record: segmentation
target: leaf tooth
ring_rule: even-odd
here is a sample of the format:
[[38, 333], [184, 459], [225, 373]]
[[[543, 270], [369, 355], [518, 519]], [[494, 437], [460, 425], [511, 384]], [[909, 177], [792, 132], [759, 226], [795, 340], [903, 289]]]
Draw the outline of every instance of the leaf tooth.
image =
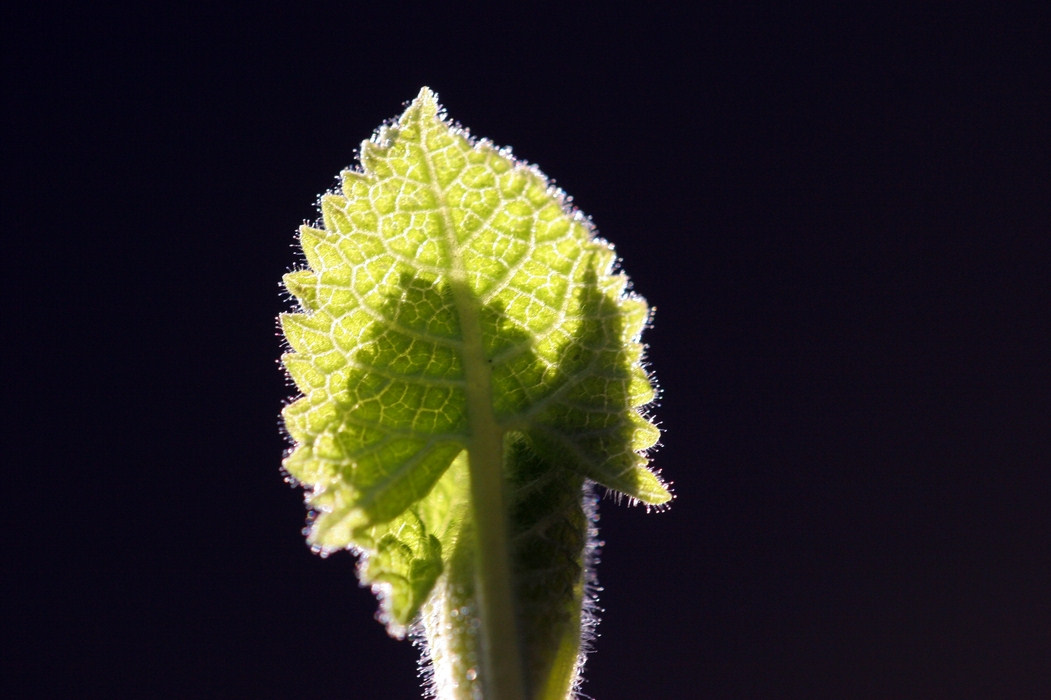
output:
[[656, 426], [637, 411], [633, 411], [629, 413], [629, 418], [634, 428], [634, 432], [632, 440], [632, 449], [638, 452], [648, 450], [653, 447], [659, 442], [660, 436], [660, 431]]
[[314, 308], [307, 306], [308, 310], [324, 310], [326, 314], [334, 318], [345, 316], [360, 305], [351, 288], [353, 271], [345, 266], [338, 268], [327, 270], [319, 275], [315, 275], [312, 282], [313, 288], [309, 290], [308, 294], [313, 294], [316, 300]]
[[600, 288], [607, 297], [618, 301], [622, 298], [626, 296], [629, 281], [626, 275], [619, 274], [608, 275], [600, 286]]
[[311, 270], [299, 270], [283, 275], [283, 282], [286, 288], [300, 303], [304, 309], [311, 311], [318, 309], [318, 278]]
[[621, 277], [618, 275], [610, 275], [616, 260], [616, 254], [612, 246], [607, 242], [601, 239], [595, 239], [589, 247], [593, 257], [592, 269], [597, 273], [601, 281], [606, 282], [611, 278]]
[[300, 227], [299, 232], [300, 245], [311, 269], [320, 272], [340, 265], [344, 262], [339, 249], [339, 238], [338, 234], [304, 225]]
[[[294, 451], [284, 461], [286, 469], [290, 460], [303, 450], [303, 440], [307, 436], [306, 423], [304, 419], [304, 414], [308, 409], [308, 403], [302, 398], [285, 406], [282, 410], [282, 417], [287, 433], [297, 442]], [[296, 459], [304, 459], [301, 454]], [[292, 473], [298, 478], [298, 474]]]
[[524, 168], [519, 167], [510, 170], [499, 175], [496, 180], [497, 186], [502, 197], [508, 199], [516, 198], [522, 194], [530, 183], [530, 172]]
[[323, 196], [321, 200], [321, 209], [325, 231], [332, 233], [348, 234], [352, 231], [353, 227], [346, 213], [347, 200], [341, 196], [329, 193]]
[[[658, 478], [646, 465], [648, 460], [625, 443], [623, 434], [626, 429], [630, 436], [639, 426], [629, 424], [611, 433], [607, 432], [585, 438], [580, 436], [566, 435], [547, 429], [540, 428], [540, 432], [536, 434], [544, 452], [557, 455], [569, 466], [584, 476], [607, 488], [650, 505], [658, 505], [668, 502], [672, 496]], [[651, 436], [647, 433], [639, 441], [640, 445]]]
[[308, 316], [304, 314], [292, 313], [285, 313], [280, 315], [281, 326], [287, 340], [296, 351], [309, 354], [320, 354], [334, 349], [330, 330], [321, 326], [318, 322], [318, 315]]
[[369, 189], [371, 185], [368, 177], [362, 172], [351, 170], [346, 170], [341, 173], [342, 185], [342, 189], [344, 196], [349, 202], [362, 201], [367, 200]]
[[331, 477], [325, 464], [319, 460], [315, 459], [309, 446], [304, 443], [300, 443], [293, 452], [284, 459], [282, 465], [287, 473], [302, 483], [317, 486], [329, 481]]
[[630, 490], [618, 489], [630, 496], [648, 505], [662, 505], [671, 501], [673, 495], [653, 471], [643, 466], [635, 466], [627, 477], [634, 487]]
[[627, 394], [627, 399], [630, 406], [634, 408], [646, 405], [653, 401], [656, 396], [656, 392], [650, 379], [644, 370], [640, 366], [636, 366], [631, 374]]
[[587, 475], [598, 483], [649, 505], [661, 505], [671, 500], [671, 494], [656, 475], [645, 466], [646, 460], [633, 453], [623, 454], [620, 459], [611, 459], [599, 469], [594, 469]]
[[623, 331], [622, 335], [625, 342], [637, 342], [650, 319], [649, 308], [645, 300], [638, 296], [624, 296], [619, 301], [623, 322]]
[[400, 129], [381, 130], [372, 140], [363, 141], [360, 150], [360, 160], [366, 175], [379, 180], [390, 178], [396, 175], [389, 158], [392, 143], [381, 143], [376, 141], [385, 141], [400, 136]]
[[300, 391], [307, 393], [312, 390], [325, 387], [327, 383], [327, 377], [308, 358], [296, 353], [286, 353], [282, 358], [282, 362]]
[[358, 496], [354, 490], [340, 488], [325, 492], [311, 502], [312, 506], [324, 509], [312, 523], [308, 536], [308, 542], [313, 546], [328, 550], [342, 549], [354, 541], [354, 532], [367, 524], [367, 517], [362, 509], [349, 506], [348, 502], [353, 499], [347, 495], [343, 495], [344, 490]]

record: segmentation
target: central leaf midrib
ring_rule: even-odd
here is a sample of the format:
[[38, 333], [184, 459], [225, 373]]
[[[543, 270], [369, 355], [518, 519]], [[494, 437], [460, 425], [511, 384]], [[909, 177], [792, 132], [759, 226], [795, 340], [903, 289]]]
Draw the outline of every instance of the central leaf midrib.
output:
[[437, 179], [430, 152], [425, 142], [425, 124], [419, 123], [419, 135], [426, 181], [436, 204], [448, 262], [447, 277], [457, 314], [462, 340], [459, 348], [463, 362], [468, 420], [469, 441], [485, 433], [501, 432], [493, 409], [491, 376], [485, 352], [479, 309], [481, 303], [470, 287], [460, 245], [447, 203], [446, 192]]
[[481, 303], [470, 287], [455, 227], [451, 217], [444, 188], [440, 186], [426, 141], [426, 124], [418, 113], [417, 122], [425, 175], [439, 214], [449, 266], [449, 282], [463, 339], [461, 350], [464, 372], [468, 434], [466, 447], [473, 519], [477, 548], [474, 559], [480, 620], [481, 657], [487, 693], [505, 700], [524, 700], [525, 681], [515, 609], [507, 516], [507, 499], [503, 460], [503, 430], [496, 418], [492, 396], [491, 370], [485, 354], [480, 312]]

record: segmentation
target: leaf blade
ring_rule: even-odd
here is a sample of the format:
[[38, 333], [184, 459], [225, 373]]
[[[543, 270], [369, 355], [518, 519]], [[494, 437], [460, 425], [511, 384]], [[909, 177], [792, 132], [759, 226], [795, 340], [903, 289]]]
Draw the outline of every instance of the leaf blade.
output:
[[[528, 445], [526, 462], [556, 472], [576, 505], [557, 516], [580, 527], [580, 486], [588, 479], [643, 503], [659, 505], [672, 499], [669, 490], [649, 468], [646, 453], [660, 437], [644, 410], [656, 393], [642, 363], [641, 333], [650, 318], [644, 299], [626, 292], [627, 278], [615, 270], [615, 253], [537, 169], [516, 161], [486, 141], [476, 141], [446, 121], [434, 94], [424, 88], [402, 115], [361, 146], [361, 170], [342, 173], [342, 193], [322, 196], [320, 227], [303, 226], [298, 236], [308, 267], [285, 275], [285, 287], [300, 303], [300, 310], [280, 317], [289, 351], [282, 360], [303, 395], [282, 412], [295, 445], [283, 464], [288, 474], [308, 489], [307, 501], [314, 514], [308, 540], [324, 552], [347, 547], [363, 553], [360, 577], [382, 592], [383, 617], [392, 633], [403, 632], [450, 566], [470, 512], [465, 456], [483, 430], [516, 445]], [[579, 609], [584, 578], [577, 572], [569, 599]], [[584, 541], [575, 539], [573, 560], [582, 572]], [[504, 478], [513, 483], [514, 463], [508, 461]], [[513, 501], [523, 484], [510, 486]]]

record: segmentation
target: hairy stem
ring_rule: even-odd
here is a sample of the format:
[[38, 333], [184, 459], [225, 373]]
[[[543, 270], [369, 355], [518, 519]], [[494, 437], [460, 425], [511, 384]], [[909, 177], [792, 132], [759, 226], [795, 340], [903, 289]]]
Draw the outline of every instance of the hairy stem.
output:
[[481, 643], [481, 681], [486, 700], [526, 700], [526, 694], [512, 583], [510, 542], [504, 468], [503, 433], [493, 413], [490, 370], [485, 357], [475, 299], [465, 285], [455, 285], [453, 291], [460, 316], [464, 340], [464, 361], [467, 384], [467, 406], [471, 437], [468, 448], [472, 508], [477, 540], [475, 557], [476, 585], [479, 608]]
[[485, 700], [526, 700], [519, 644], [521, 638], [517, 627], [511, 577], [510, 550], [501, 471], [502, 452], [498, 441], [496, 452], [491, 449], [489, 436], [480, 436], [472, 445], [469, 456], [473, 513], [476, 525], [477, 549], [475, 555], [477, 587], [481, 627], [482, 671], [481, 677]]
[[[486, 355], [480, 316], [480, 303], [468, 283], [461, 248], [449, 211], [443, 207], [440, 212], [444, 240], [450, 264], [449, 281], [462, 333], [462, 355], [466, 384], [466, 405], [470, 438], [467, 448], [471, 490], [471, 499], [478, 546], [475, 555], [475, 584], [479, 606], [481, 643], [480, 678], [485, 700], [526, 700], [527, 694], [513, 588], [502, 427], [498, 423], [493, 411], [493, 394], [490, 363]], [[435, 166], [428, 152], [422, 162], [436, 202], [446, 199], [436, 176]]]

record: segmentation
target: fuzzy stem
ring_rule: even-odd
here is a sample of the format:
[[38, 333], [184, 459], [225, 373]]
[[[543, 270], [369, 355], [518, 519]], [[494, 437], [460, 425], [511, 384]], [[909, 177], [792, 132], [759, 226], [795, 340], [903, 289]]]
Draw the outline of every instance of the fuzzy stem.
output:
[[468, 448], [472, 508], [476, 532], [476, 589], [479, 602], [481, 663], [480, 674], [485, 700], [526, 700], [525, 680], [512, 584], [510, 539], [504, 464], [503, 431], [493, 412], [490, 369], [485, 357], [480, 324], [475, 308], [476, 302], [465, 285], [454, 285], [453, 292], [456, 299], [464, 337], [464, 360], [467, 389], [467, 409], [471, 437]]
[[[504, 431], [494, 414], [490, 364], [486, 354], [480, 315], [480, 304], [469, 284], [456, 229], [448, 209], [440, 209], [442, 232], [450, 267], [448, 280], [459, 319], [462, 336], [462, 356], [466, 385], [467, 414], [470, 438], [467, 449], [471, 488], [471, 499], [478, 546], [476, 554], [476, 589], [479, 602], [481, 653], [479, 674], [485, 700], [527, 700], [527, 690], [512, 581], [511, 560], [503, 444]], [[423, 160], [426, 176], [436, 201], [446, 201], [435, 174], [436, 170], [428, 153]]]
[[476, 587], [479, 609], [482, 659], [481, 676], [484, 698], [488, 700], [526, 700], [520, 643], [521, 638], [517, 626], [513, 593], [506, 502], [502, 470], [503, 452], [499, 431], [475, 435], [468, 453], [471, 482], [472, 506], [476, 528], [477, 547], [475, 555]]

